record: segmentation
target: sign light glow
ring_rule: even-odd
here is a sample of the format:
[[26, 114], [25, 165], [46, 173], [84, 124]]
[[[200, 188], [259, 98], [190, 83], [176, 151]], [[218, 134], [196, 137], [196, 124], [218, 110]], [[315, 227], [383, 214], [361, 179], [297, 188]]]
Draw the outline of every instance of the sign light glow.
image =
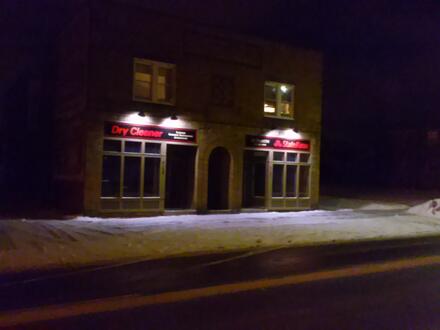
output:
[[113, 122], [106, 122], [104, 126], [104, 132], [106, 136], [116, 137], [131, 138], [154, 139], [182, 142], [195, 143], [197, 142], [197, 130], [191, 129], [184, 129], [168, 128], [150, 125], [135, 125], [127, 123]]
[[310, 141], [306, 140], [294, 140], [277, 137], [268, 137], [248, 135], [246, 137], [246, 146], [249, 147], [259, 148], [280, 149], [284, 149], [306, 151], [310, 151]]

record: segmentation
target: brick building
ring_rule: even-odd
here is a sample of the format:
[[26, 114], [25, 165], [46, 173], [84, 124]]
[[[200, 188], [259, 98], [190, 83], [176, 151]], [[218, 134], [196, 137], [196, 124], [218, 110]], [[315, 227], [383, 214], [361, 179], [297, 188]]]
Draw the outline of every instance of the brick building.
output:
[[55, 156], [53, 180], [59, 202], [65, 209], [89, 214], [114, 215], [159, 214], [166, 212], [204, 212], [210, 210], [240, 211], [246, 209], [281, 210], [312, 208], [318, 204], [321, 115], [321, 57], [319, 53], [218, 31], [170, 16], [163, 15], [115, 1], [89, 1], [79, 8], [73, 20], [67, 23], [57, 42], [56, 55], [57, 60], [54, 117], [54, 148]]

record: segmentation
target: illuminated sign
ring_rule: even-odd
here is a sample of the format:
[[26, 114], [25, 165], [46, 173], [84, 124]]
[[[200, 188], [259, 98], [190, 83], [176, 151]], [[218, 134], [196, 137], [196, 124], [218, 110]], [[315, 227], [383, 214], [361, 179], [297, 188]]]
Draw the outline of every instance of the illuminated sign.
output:
[[278, 149], [284, 149], [306, 151], [310, 151], [310, 141], [304, 140], [292, 140], [283, 138], [246, 135], [246, 147]]
[[155, 139], [153, 140], [165, 140], [178, 142], [197, 143], [197, 130], [191, 129], [185, 129], [167, 128], [158, 126], [146, 125], [138, 125], [116, 122], [105, 122], [104, 129], [105, 136], [128, 138]]

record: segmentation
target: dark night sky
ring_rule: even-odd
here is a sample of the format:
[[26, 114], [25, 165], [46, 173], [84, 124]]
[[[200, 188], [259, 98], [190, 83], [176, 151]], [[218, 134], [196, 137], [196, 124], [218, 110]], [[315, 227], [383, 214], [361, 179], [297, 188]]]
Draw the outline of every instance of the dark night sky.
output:
[[351, 0], [339, 1], [317, 0], [227, 1], [217, 0], [204, 2], [163, 0], [149, 3], [150, 7], [163, 9], [210, 24], [288, 43], [297, 46], [321, 50], [324, 56], [323, 93], [323, 124], [321, 162], [321, 181], [323, 185], [373, 186], [377, 187], [394, 186], [417, 188], [435, 185], [438, 181], [428, 176], [438, 177], [434, 172], [429, 172], [431, 159], [423, 155], [432, 152], [425, 139], [427, 129], [440, 129], [440, 103], [438, 78], [440, 74], [440, 2], [405, 0], [392, 1], [374, 0]]
[[[377, 115], [382, 118], [381, 125], [394, 126], [426, 124], [433, 108], [437, 108], [437, 79], [440, 63], [440, 9], [440, 3], [411, 0], [387, 1], [375, 0], [363, 1], [355, 0], [337, 1], [315, 0], [273, 0], [269, 1], [229, 0], [190, 1], [178, 0], [124, 0], [128, 2], [142, 3], [148, 7], [196, 20], [200, 22], [241, 32], [278, 40], [295, 45], [319, 49], [325, 54], [324, 91], [324, 115], [328, 124], [335, 120], [331, 114], [337, 113], [336, 120], [342, 112], [348, 121], [359, 125], [363, 122], [376, 121]], [[7, 47], [16, 49], [7, 61], [0, 62], [0, 72], [6, 74], [12, 63], [22, 60], [17, 53], [24, 57], [47, 46], [62, 24], [69, 11], [66, 1], [46, 0], [18, 2], [11, 0], [5, 0], [6, 10], [0, 10], [0, 20], [5, 26], [0, 32], [0, 42]], [[412, 112], [414, 107], [418, 107], [420, 123], [416, 123], [412, 115], [407, 118], [406, 113]], [[71, 0], [76, 3], [81, 1]]]
[[[294, 45], [321, 50], [324, 54], [325, 66], [323, 81], [323, 148], [322, 153], [323, 181], [334, 175], [329, 164], [338, 158], [362, 161], [362, 153], [376, 153], [375, 145], [382, 144], [385, 132], [391, 129], [402, 129], [439, 128], [440, 89], [437, 82], [440, 75], [440, 3], [414, 0], [385, 1], [381, 0], [351, 0], [339, 1], [317, 0], [272, 0], [268, 1], [232, 0], [187, 1], [181, 0], [123, 0], [127, 2], [137, 2], [153, 9], [166, 12], [230, 30], [277, 40]], [[81, 0], [62, 1], [53, 0], [23, 1], [7, 0], [1, 5], [6, 5], [5, 11], [0, 8], [0, 23], [5, 27], [0, 29], [0, 41], [3, 47], [13, 50], [9, 56], [4, 51], [0, 63], [1, 82], [15, 75], [21, 63], [34, 53], [42, 51], [48, 46], [69, 12], [68, 3], [77, 3]]]

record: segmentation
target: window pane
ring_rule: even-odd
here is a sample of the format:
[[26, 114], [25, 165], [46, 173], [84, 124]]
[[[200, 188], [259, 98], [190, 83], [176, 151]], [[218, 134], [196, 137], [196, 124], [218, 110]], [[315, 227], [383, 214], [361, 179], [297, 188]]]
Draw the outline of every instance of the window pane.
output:
[[272, 196], [275, 197], [280, 197], [282, 196], [283, 178], [283, 171], [284, 165], [280, 165], [276, 164], [278, 165], [273, 165], [273, 171], [272, 190]]
[[145, 143], [145, 153], [154, 154], [160, 154], [160, 150], [161, 144], [157, 143]]
[[147, 64], [137, 63], [136, 62], [135, 71], [135, 79], [141, 81], [150, 82], [151, 84], [152, 74], [152, 66]]
[[309, 162], [310, 154], [302, 154], [304, 153], [300, 154], [300, 162], [307, 163]]
[[161, 84], [172, 84], [173, 69], [169, 68], [159, 67], [158, 74], [158, 83]]
[[157, 89], [157, 99], [162, 101], [166, 99], [166, 86], [162, 84], [158, 84]]
[[296, 195], [296, 174], [297, 166], [293, 165], [289, 165], [287, 166], [286, 175], [286, 196], [289, 197], [295, 197]]
[[120, 181], [120, 156], [107, 156], [106, 154], [103, 158], [102, 180], [101, 185], [101, 196], [106, 197], [119, 197]]
[[293, 89], [291, 85], [286, 85], [282, 84], [281, 86], [280, 84], [280, 89], [281, 101], [284, 102], [291, 103], [292, 101], [292, 99]]
[[276, 87], [272, 85], [270, 85], [266, 83], [264, 89], [264, 95], [265, 101], [271, 101], [269, 100], [276, 101]]
[[267, 83], [266, 83], [264, 87], [264, 113], [272, 114], [276, 115], [276, 107], [277, 91], [276, 87]]
[[280, 115], [282, 116], [291, 117], [292, 115], [292, 105], [289, 103], [287, 103], [281, 102], [280, 107]]
[[290, 162], [295, 162], [297, 158], [297, 154], [295, 153], [287, 153], [287, 161]]
[[124, 178], [123, 197], [136, 197], [140, 196], [140, 169], [141, 157], [125, 157], [124, 162]]
[[134, 92], [135, 97], [152, 100], [151, 99], [151, 85], [152, 84], [143, 82], [137, 81], [135, 81]]
[[152, 75], [152, 69], [151, 65], [136, 63], [135, 66], [134, 89], [134, 95], [139, 98], [147, 99], [151, 99]]
[[275, 161], [283, 161], [284, 159], [284, 153], [282, 152], [274, 152], [273, 159]]
[[144, 177], [144, 197], [159, 196], [159, 186], [160, 162], [160, 158], [145, 158]]
[[120, 152], [121, 150], [121, 141], [115, 140], [104, 140], [103, 150], [105, 151], [109, 151]]
[[273, 102], [269, 101], [265, 101], [264, 106], [264, 113], [273, 114], [275, 115], [276, 113], [276, 103], [274, 100]]
[[309, 197], [309, 177], [310, 167], [308, 166], [300, 166], [299, 170], [299, 196], [302, 197]]
[[165, 101], [169, 102], [172, 100], [173, 94], [172, 96], [173, 88], [173, 70], [169, 68], [167, 68], [159, 67], [158, 73], [157, 90], [157, 99], [161, 101]]
[[172, 101], [174, 92], [174, 89], [172, 85], [167, 85], [165, 90], [166, 94], [164, 98], [166, 100], [164, 101], [170, 102]]
[[141, 142], [127, 141], [125, 143], [125, 147], [124, 151], [127, 152], [133, 152], [137, 153], [141, 152]]

